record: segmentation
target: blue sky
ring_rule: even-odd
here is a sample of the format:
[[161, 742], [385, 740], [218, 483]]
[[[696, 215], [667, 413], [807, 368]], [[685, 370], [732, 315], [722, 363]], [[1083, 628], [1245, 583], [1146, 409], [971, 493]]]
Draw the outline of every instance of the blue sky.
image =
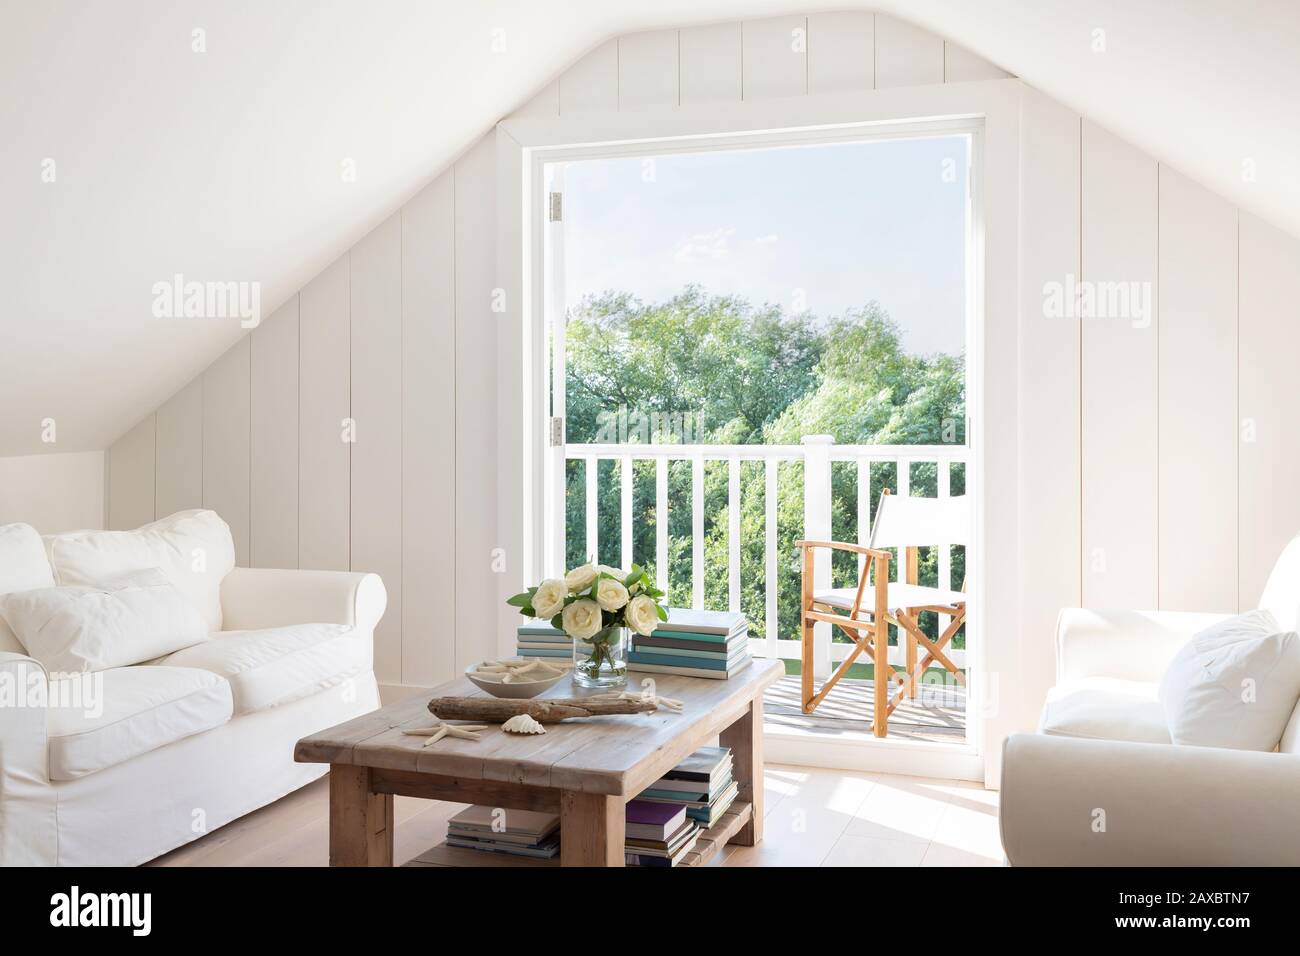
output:
[[564, 166], [566, 297], [571, 307], [587, 295], [609, 290], [628, 291], [647, 302], [661, 301], [692, 282], [716, 294], [734, 294], [794, 310], [800, 302], [814, 315], [824, 318], [876, 299], [899, 325], [909, 352], [957, 352], [964, 348], [964, 267], [967, 137], [948, 136], [780, 148], [570, 162]]

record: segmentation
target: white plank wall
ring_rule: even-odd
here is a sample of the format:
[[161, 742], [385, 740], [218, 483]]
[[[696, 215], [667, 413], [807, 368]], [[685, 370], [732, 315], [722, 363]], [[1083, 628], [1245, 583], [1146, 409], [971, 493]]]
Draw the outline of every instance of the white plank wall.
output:
[[619, 74], [618, 55], [618, 40], [608, 41], [590, 52], [562, 74], [559, 80], [559, 108], [562, 113], [567, 114], [604, 110], [617, 110], [619, 101], [618, 78]]
[[351, 401], [357, 436], [351, 450], [351, 570], [378, 573], [386, 583], [389, 608], [375, 631], [375, 674], [381, 682], [401, 682], [402, 576], [402, 240], [401, 217], [398, 213], [387, 220], [354, 246], [351, 256]]
[[1128, 289], [1149, 290], [1149, 314], [1111, 317], [1091, 316], [1082, 325], [1082, 462], [1083, 526], [1082, 599], [1085, 606], [1147, 608], [1158, 607], [1158, 428], [1157, 375], [1159, 326], [1157, 320], [1158, 176], [1156, 160], [1085, 119], [1082, 146], [1082, 281], [1093, 283], [1138, 283]]
[[1160, 607], [1173, 610], [1236, 611], [1238, 604], [1237, 451], [1237, 227], [1235, 207], [1162, 164], [1160, 171], [1159, 448], [1159, 531]]
[[402, 681], [411, 684], [431, 684], [450, 679], [455, 673], [455, 641], [435, 636], [434, 627], [446, 628], [450, 608], [455, 606], [455, 509], [448, 505], [456, 501], [455, 458], [446, 452], [455, 447], [456, 423], [455, 255], [454, 171], [447, 171], [402, 210], [402, 584]]
[[974, 53], [950, 42], [944, 42], [944, 83], [990, 80], [1008, 78], [1010, 74]]
[[200, 376], [158, 408], [156, 421], [155, 482], [155, 517], [159, 518], [184, 510], [203, 507], [203, 380]]
[[[456, 493], [455, 580], [455, 655], [457, 668], [497, 655], [497, 636], [493, 625], [500, 607], [493, 565], [496, 534], [496, 450], [497, 404], [495, 368], [497, 314], [491, 310], [496, 281], [495, 218], [495, 138], [489, 134], [455, 164], [455, 292], [456, 390], [455, 481]], [[437, 635], [449, 625], [447, 613], [425, 623], [428, 633]], [[503, 555], [504, 561], [517, 561], [519, 556]]]
[[1049, 289], [1064, 288], [1078, 271], [1080, 254], [1079, 199], [1080, 116], [1034, 90], [1025, 90], [1021, 118], [1021, 312], [1019, 378], [1020, 447], [1019, 502], [1020, 555], [1033, 557], [1021, 564], [1020, 620], [1024, 638], [1020, 651], [1020, 686], [1000, 688], [1002, 694], [1024, 693], [1023, 711], [1033, 714], [1041, 704], [1041, 689], [1054, 683], [1055, 657], [1051, 636], [1060, 608], [1079, 604], [1080, 505], [1079, 380], [1079, 318], [1049, 313], [1044, 299]]
[[867, 12], [834, 12], [809, 15], [807, 19], [809, 44], [808, 51], [808, 93], [813, 94], [874, 89], [875, 66], [874, 14]]
[[619, 38], [617, 59], [619, 104], [620, 109], [632, 109], [649, 106], [673, 106], [679, 103], [678, 79], [679, 75], [678, 55], [679, 37], [676, 29], [633, 34]]
[[744, 99], [793, 96], [805, 94], [808, 88], [808, 19], [802, 16], [746, 21], [742, 24], [742, 95]]
[[[1255, 608], [1271, 567], [1285, 544], [1300, 531], [1300, 456], [1300, 436], [1295, 417], [1297, 397], [1295, 366], [1300, 350], [1300, 241], [1244, 212], [1240, 219], [1239, 366], [1240, 370], [1239, 561], [1239, 608]], [[1283, 621], [1283, 627], [1295, 627], [1295, 622]]]
[[345, 254], [309, 283], [300, 294], [299, 542], [299, 567], [315, 569], [349, 570], [350, 564], [350, 444], [344, 440], [345, 421], [350, 417], [350, 257]]
[[203, 507], [214, 510], [227, 522], [233, 535], [237, 566], [249, 567], [250, 511], [250, 418], [251, 414], [250, 373], [251, 339], [246, 336], [235, 344], [203, 374]]
[[250, 441], [250, 562], [253, 567], [292, 568], [299, 567], [299, 295], [294, 296], [254, 330], [251, 336], [251, 404], [252, 412]]
[[742, 23], [734, 22], [686, 28], [679, 31], [680, 87], [680, 103], [684, 105], [698, 103], [736, 101], [742, 99]]
[[875, 88], [882, 89], [894, 87], [944, 83], [945, 50], [942, 38], [904, 21], [878, 13], [875, 17]]
[[116, 442], [108, 451], [106, 468], [108, 485], [106, 524], [110, 530], [129, 530], [152, 521], [155, 513], [155, 443], [156, 415], [151, 413]]

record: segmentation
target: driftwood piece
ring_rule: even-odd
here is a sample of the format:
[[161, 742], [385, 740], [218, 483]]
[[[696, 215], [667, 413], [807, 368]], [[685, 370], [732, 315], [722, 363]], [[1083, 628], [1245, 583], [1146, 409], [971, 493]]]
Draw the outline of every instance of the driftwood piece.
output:
[[514, 716], [526, 714], [543, 723], [554, 723], [570, 718], [580, 718], [593, 716], [643, 713], [655, 711], [658, 705], [652, 700], [620, 700], [576, 698], [562, 698], [543, 700], [519, 700], [494, 698], [438, 697], [429, 701], [428, 710], [441, 719], [458, 719], [503, 722]]

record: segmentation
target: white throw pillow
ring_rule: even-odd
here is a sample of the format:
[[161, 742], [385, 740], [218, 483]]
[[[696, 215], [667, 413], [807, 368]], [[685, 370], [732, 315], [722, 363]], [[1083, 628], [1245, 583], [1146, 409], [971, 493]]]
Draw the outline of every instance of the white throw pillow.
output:
[[1300, 634], [1281, 630], [1271, 612], [1262, 609], [1231, 617], [1195, 635], [1173, 658], [1160, 684], [1159, 693], [1173, 743], [1271, 752], [1276, 746], [1300, 698]]
[[65, 586], [97, 586], [126, 572], [158, 567], [176, 587], [191, 600], [207, 622], [209, 632], [221, 631], [223, 626], [220, 592], [221, 581], [233, 568], [235, 561], [234, 545], [229, 527], [215, 511], [201, 509], [178, 512], [131, 531], [85, 531], [47, 536], [44, 540], [56, 583]]
[[41, 588], [0, 596], [0, 613], [29, 654], [53, 673], [96, 671], [139, 663], [203, 642], [209, 637], [205, 621], [187, 597], [171, 584], [159, 568], [131, 572], [99, 587], [78, 586]]
[[[0, 594], [54, 586], [55, 582], [39, 533], [30, 525], [19, 523], [0, 526]], [[0, 617], [0, 652], [23, 652], [23, 648], [5, 622]]]

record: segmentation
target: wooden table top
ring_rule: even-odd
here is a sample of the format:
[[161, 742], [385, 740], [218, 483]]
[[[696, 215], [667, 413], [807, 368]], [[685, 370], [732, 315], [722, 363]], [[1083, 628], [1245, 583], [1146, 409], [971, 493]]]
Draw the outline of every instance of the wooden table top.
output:
[[[513, 735], [492, 726], [479, 741], [445, 738], [425, 749], [423, 737], [401, 734], [401, 728], [430, 726], [438, 722], [426, 709], [432, 696], [490, 696], [462, 677], [298, 741], [295, 760], [419, 772], [469, 780], [486, 780], [632, 797], [745, 712], [784, 673], [783, 661], [757, 659], [730, 679], [714, 680], [663, 674], [630, 673], [627, 691], [640, 691], [640, 679], [653, 677], [658, 695], [683, 700], [683, 711], [581, 718], [547, 725], [545, 735]], [[597, 692], [574, 687], [567, 677], [537, 699], [579, 696]]]

